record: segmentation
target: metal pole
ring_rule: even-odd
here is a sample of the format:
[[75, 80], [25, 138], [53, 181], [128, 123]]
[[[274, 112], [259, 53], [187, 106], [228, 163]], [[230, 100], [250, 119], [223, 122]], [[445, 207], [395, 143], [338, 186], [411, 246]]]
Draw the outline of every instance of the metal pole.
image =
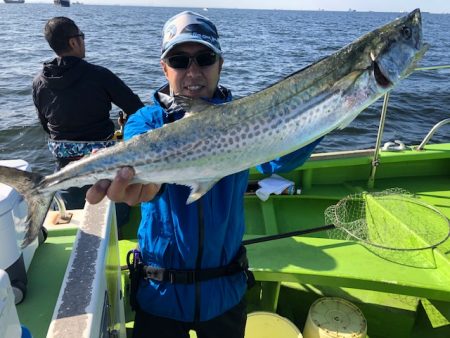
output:
[[368, 182], [368, 188], [373, 188], [375, 179], [376, 169], [379, 164], [379, 151], [382, 140], [383, 133], [384, 129], [385, 119], [386, 119], [387, 109], [390, 93], [391, 92], [387, 92], [384, 97], [384, 99], [380, 121], [377, 138], [376, 145], [374, 152], [372, 163], [372, 166], [370, 176]]
[[425, 137], [421, 143], [421, 144], [415, 149], [419, 151], [422, 150], [437, 130], [438, 129], [442, 126], [450, 123], [450, 117], [449, 119], [445, 119], [441, 121], [434, 126], [433, 127]]

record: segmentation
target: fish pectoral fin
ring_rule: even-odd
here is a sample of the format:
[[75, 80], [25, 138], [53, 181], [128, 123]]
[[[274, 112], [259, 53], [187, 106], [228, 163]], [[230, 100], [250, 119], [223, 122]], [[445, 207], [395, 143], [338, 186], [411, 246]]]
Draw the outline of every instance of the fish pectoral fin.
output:
[[200, 112], [205, 110], [214, 105], [214, 104], [199, 98], [192, 98], [185, 96], [174, 96], [174, 101], [176, 105], [180, 107], [185, 111], [187, 115], [192, 115]]
[[196, 201], [209, 191], [218, 180], [213, 181], [194, 182], [192, 183], [186, 184], [191, 187], [191, 192], [185, 204], [189, 204]]

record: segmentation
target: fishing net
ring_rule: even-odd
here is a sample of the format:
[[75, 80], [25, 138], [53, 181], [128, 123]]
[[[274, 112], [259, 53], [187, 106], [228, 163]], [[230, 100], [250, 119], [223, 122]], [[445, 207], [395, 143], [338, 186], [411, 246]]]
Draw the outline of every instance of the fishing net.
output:
[[330, 237], [348, 240], [358, 240], [374, 253], [386, 259], [402, 264], [418, 267], [432, 268], [436, 267], [436, 263], [433, 249], [447, 240], [450, 234], [450, 222], [439, 210], [423, 202], [407, 191], [397, 188], [373, 193], [365, 192], [348, 196], [325, 210], [325, 222], [334, 224], [336, 228], [330, 232]]

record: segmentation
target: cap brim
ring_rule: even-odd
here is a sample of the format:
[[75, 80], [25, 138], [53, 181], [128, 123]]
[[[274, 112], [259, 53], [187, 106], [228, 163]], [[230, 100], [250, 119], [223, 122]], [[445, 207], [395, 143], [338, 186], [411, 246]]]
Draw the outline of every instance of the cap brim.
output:
[[175, 38], [161, 55], [160, 59], [164, 59], [169, 52], [176, 46], [180, 45], [181, 44], [192, 42], [193, 43], [198, 43], [204, 45], [212, 50], [217, 54], [221, 56], [222, 55], [222, 51], [212, 44], [208, 42], [201, 39], [189, 38], [178, 39], [178, 42], [176, 38]]

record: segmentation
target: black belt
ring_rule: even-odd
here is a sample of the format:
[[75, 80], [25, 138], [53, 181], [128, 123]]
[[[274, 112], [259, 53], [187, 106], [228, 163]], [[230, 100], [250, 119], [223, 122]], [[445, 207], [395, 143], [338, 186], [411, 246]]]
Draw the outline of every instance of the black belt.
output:
[[249, 273], [248, 268], [248, 260], [246, 254], [246, 250], [244, 246], [241, 246], [234, 260], [226, 266], [215, 268], [196, 270], [182, 270], [158, 268], [144, 265], [143, 268], [143, 275], [144, 279], [149, 279], [162, 282], [178, 283], [183, 284], [191, 284], [200, 281], [204, 281], [220, 277], [232, 275], [245, 271]]

